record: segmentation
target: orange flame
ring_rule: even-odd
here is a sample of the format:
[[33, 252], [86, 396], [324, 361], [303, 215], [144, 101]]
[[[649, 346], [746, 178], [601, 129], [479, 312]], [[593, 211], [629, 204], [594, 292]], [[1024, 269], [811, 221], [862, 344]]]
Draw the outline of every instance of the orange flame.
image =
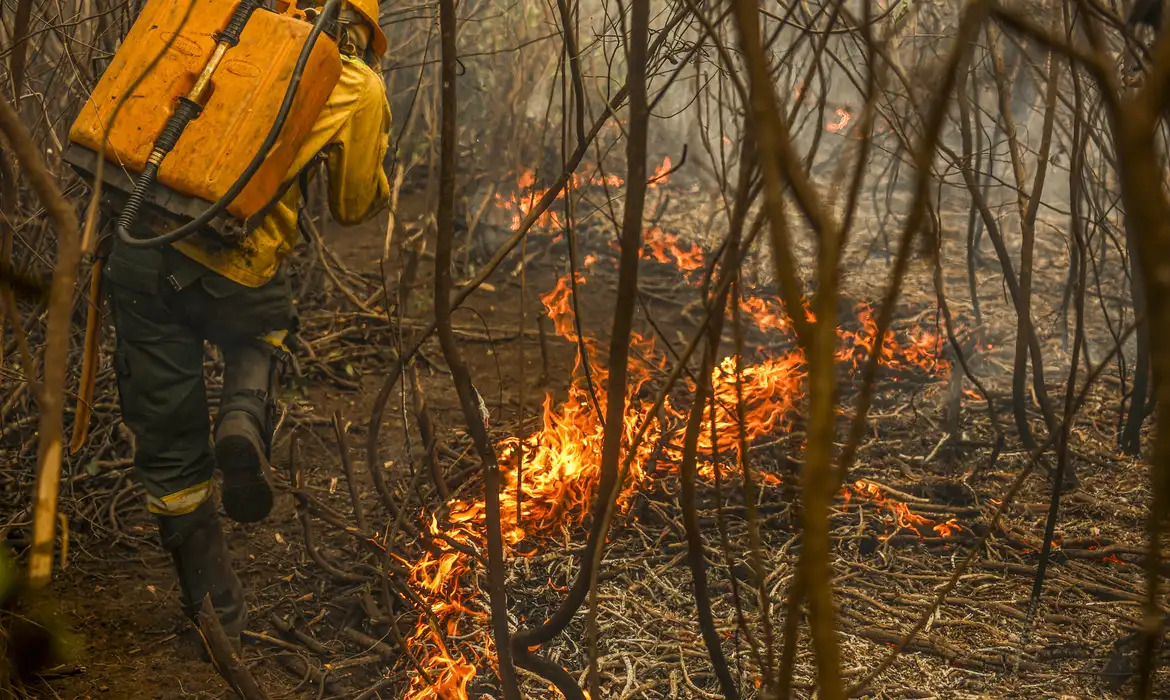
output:
[[851, 501], [853, 493], [878, 505], [892, 514], [898, 529], [911, 529], [921, 537], [923, 533], [917, 526], [929, 526], [939, 537], [950, 538], [963, 529], [954, 518], [940, 523], [912, 512], [907, 505], [887, 495], [880, 486], [872, 482], [862, 479], [854, 482], [843, 489], [842, 495], [847, 504]]
[[750, 318], [759, 329], [763, 331], [776, 330], [786, 332], [790, 332], [790, 325], [788, 316], [784, 314], [777, 304], [771, 303], [760, 297], [745, 297], [740, 300], [740, 308], [743, 313]]
[[[519, 229], [522, 222], [532, 210], [547, 194], [550, 188], [542, 188], [536, 187], [537, 178], [534, 172], [526, 169], [517, 176], [516, 189], [508, 195], [494, 194], [495, 206], [511, 212], [511, 228], [514, 232]], [[569, 180], [574, 189], [581, 189], [587, 186], [602, 187], [620, 187], [625, 185], [624, 179], [617, 175], [596, 172], [586, 177], [574, 172]], [[671, 161], [668, 156], [655, 170], [653, 176], [648, 183], [649, 188], [660, 187], [668, 182], [671, 169]], [[562, 226], [561, 217], [550, 207], [538, 217], [534, 225], [535, 228], [557, 229]], [[553, 200], [563, 199], [566, 190], [562, 189]]]
[[643, 242], [653, 259], [660, 263], [673, 264], [681, 271], [688, 272], [701, 268], [703, 264], [703, 258], [701, 249], [693, 243], [688, 250], [684, 250], [678, 245], [679, 234], [665, 232], [657, 226], [645, 229], [643, 236]]
[[671, 170], [672, 166], [671, 160], [668, 155], [659, 166], [657, 166], [650, 180], [650, 184], [655, 185], [660, 185], [666, 182], [666, 180]]
[[841, 133], [846, 129], [852, 120], [852, 115], [849, 111], [839, 108], [835, 110], [837, 121], [833, 122], [826, 122], [825, 129], [833, 133]]
[[[450, 501], [445, 523], [430, 515], [424, 529], [432, 536], [429, 547], [414, 562], [399, 558], [410, 570], [409, 586], [430, 609], [430, 615], [421, 615], [406, 644], [433, 681], [429, 685], [416, 674], [405, 697], [415, 700], [466, 698], [479, 666], [492, 664], [494, 653], [485, 598], [477, 589], [482, 569], [469, 553], [485, 547], [485, 502], [481, 499]], [[599, 482], [604, 427], [584, 382], [571, 383], [566, 400], [557, 405], [550, 393], [543, 401], [540, 428], [530, 436], [505, 438], [496, 445], [501, 469], [501, 519], [507, 557], [523, 556], [515, 547], [525, 539], [538, 546], [584, 520]], [[740, 423], [735, 411], [741, 386], [745, 416], [742, 427], [747, 445], [788, 428], [805, 393], [806, 361], [800, 350], [775, 353], [750, 366], [737, 357], [726, 357], [713, 369], [714, 415], [708, 406], [706, 420], [715, 422], [716, 445], [707, 429], [700, 434], [700, 474], [710, 480], [722, 466], [713, 453], [738, 456]], [[678, 468], [682, 430], [688, 408], [665, 401], [666, 425], [654, 420], [631, 461], [630, 475], [618, 499], [624, 511], [632, 495], [658, 478]], [[625, 446], [631, 444], [641, 422], [649, 416], [654, 403], [642, 391], [668, 362], [667, 354], [657, 351], [654, 341], [634, 333], [626, 390], [627, 412], [622, 425]], [[703, 267], [702, 249], [681, 243], [679, 235], [653, 226], [645, 231], [643, 259], [675, 267], [685, 276]], [[890, 333], [882, 343], [884, 363], [892, 367], [918, 366], [930, 370], [944, 370], [931, 335], [910, 335], [910, 344], [899, 344]], [[953, 520], [941, 524], [914, 514], [869, 482], [857, 481], [848, 488], [893, 512], [900, 527], [931, 526], [945, 538], [960, 528]], [[576, 343], [570, 279], [565, 276], [541, 299], [558, 335]], [[773, 298], [747, 297], [740, 300], [741, 311], [760, 331], [790, 336], [790, 321]], [[859, 306], [860, 332], [840, 330], [841, 357], [855, 366], [876, 347], [876, 325], [868, 308]], [[510, 208], [516, 226], [544, 194], [529, 171], [521, 175], [516, 192], [496, 199], [499, 206]], [[591, 369], [597, 402], [604, 407], [607, 368], [594, 362]], [[620, 185], [620, 178], [594, 176], [576, 183]], [[663, 184], [671, 165], [668, 158], [655, 172], [654, 187]], [[606, 356], [593, 338], [584, 338], [592, 359]], [[760, 475], [768, 484], [780, 483], [774, 474]], [[539, 221], [550, 226], [558, 221], [546, 214]], [[578, 287], [589, 284], [583, 275], [577, 276]], [[657, 467], [650, 468], [657, 452]]]

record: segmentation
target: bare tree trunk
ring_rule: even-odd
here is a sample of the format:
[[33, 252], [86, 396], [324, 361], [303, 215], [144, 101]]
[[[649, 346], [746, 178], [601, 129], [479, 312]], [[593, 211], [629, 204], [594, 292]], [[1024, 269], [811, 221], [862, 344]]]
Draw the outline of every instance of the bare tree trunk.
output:
[[[695, 391], [684, 434], [680, 473], [681, 487], [679, 500], [686, 537], [689, 564], [692, 574], [694, 594], [701, 633], [716, 676], [725, 698], [739, 699], [739, 693], [722, 648], [721, 639], [715, 624], [706, 572], [707, 566], [696, 501], [698, 442], [703, 425], [704, 410], [713, 394], [712, 375], [719, 357], [719, 349], [731, 285], [726, 285], [706, 299], [710, 321], [707, 325], [707, 343], [695, 384]], [[750, 146], [745, 143], [728, 238], [723, 255], [722, 274], [729, 277], [738, 265], [743, 228], [746, 219], [754, 170], [749, 164], [751, 157], [746, 151]], [[712, 450], [717, 449], [718, 437], [714, 429], [715, 405], [711, 402]], [[763, 668], [765, 693], [771, 690], [771, 668]], [[713, 453], [717, 484], [720, 466]], [[762, 605], [761, 610], [766, 621], [768, 606]], [[770, 642], [771, 627], [767, 627]], [[758, 573], [753, 566], [753, 575]]]
[[[1002, 56], [998, 50], [998, 33], [989, 25], [987, 32], [998, 95], [1000, 118], [1007, 139], [1016, 189], [1022, 241], [1021, 246], [1018, 286], [1012, 296], [1017, 311], [1017, 330], [1013, 372], [1013, 406], [1018, 430], [1026, 447], [1034, 447], [1035, 443], [1027, 417], [1027, 361], [1030, 352], [1032, 361], [1033, 387], [1049, 433], [1056, 429], [1056, 417], [1047, 393], [1042, 356], [1031, 319], [1031, 295], [1035, 222], [1047, 169], [1047, 156], [1051, 143], [1053, 109], [1049, 109], [1045, 117], [1045, 127], [1033, 186], [1030, 191], [1026, 190], [1024, 166], [1011, 105], [1012, 85], [1008, 80]], [[1050, 61], [1048, 104], [1054, 105], [1058, 63]], [[1011, 262], [1005, 251], [1000, 253], [1001, 262], [1005, 267], [1005, 275], [1011, 275]], [[1002, 249], [1002, 243], [997, 246], [997, 253]]]
[[[789, 316], [807, 353], [809, 372], [809, 422], [801, 483], [803, 500], [802, 522], [803, 530], [799, 573], [810, 604], [810, 629], [817, 665], [817, 684], [820, 697], [829, 700], [844, 699], [833, 607], [828, 512], [835, 488], [832, 455], [835, 433], [836, 379], [836, 310], [841, 228], [827, 216], [811, 194], [808, 181], [797, 177], [797, 167], [786, 126], [780, 118], [779, 103], [760, 35], [758, 7], [748, 0], [735, 0], [734, 13], [749, 73], [752, 126], [764, 178], [765, 203], [772, 234], [772, 251], [782, 295]], [[818, 239], [818, 289], [814, 304], [816, 323], [805, 323], [801, 294], [786, 230], [784, 191], [790, 185]]]
[[1151, 396], [1150, 387], [1150, 334], [1144, 285], [1138, 247], [1133, 235], [1133, 227], [1128, 216], [1125, 222], [1127, 246], [1130, 258], [1131, 299], [1135, 316], [1138, 324], [1136, 336], [1137, 355], [1133, 373], [1132, 388], [1120, 441], [1121, 449], [1128, 455], [1139, 456], [1141, 447], [1141, 429], [1147, 415], [1147, 403]]
[[[1170, 102], [1167, 83], [1170, 78], [1170, 42], [1164, 34], [1154, 47], [1151, 68], [1143, 88], [1133, 99], [1120, 104], [1107, 99], [1117, 157], [1117, 165], [1127, 221], [1132, 222], [1147, 300], [1153, 378], [1157, 403], [1163, 407], [1170, 406], [1170, 204], [1162, 188], [1164, 169], [1155, 140], [1157, 127]], [[1163, 410], [1155, 413], [1155, 436], [1150, 471], [1152, 498], [1147, 523], [1148, 550], [1145, 561], [1147, 584], [1144, 609], [1141, 671], [1136, 696], [1142, 698], [1152, 697], [1155, 653], [1162, 630], [1160, 581], [1163, 537], [1167, 528], [1167, 515], [1170, 510], [1170, 412]], [[1113, 88], [1111, 75], [1106, 88]]]
[[441, 74], [440, 170], [439, 197], [436, 214], [437, 238], [435, 257], [435, 325], [444, 356], [452, 373], [462, 410], [484, 470], [484, 480], [489, 568], [489, 591], [492, 626], [502, 692], [506, 700], [520, 700], [519, 687], [512, 661], [508, 622], [500, 500], [500, 474], [495, 452], [479, 407], [480, 401], [469, 371], [463, 360], [451, 326], [452, 242], [454, 231], [455, 157], [457, 145], [456, 28], [457, 19], [454, 0], [440, 0]]
[[[597, 492], [600, 500], [617, 486], [626, 411], [626, 393], [632, 324], [638, 290], [638, 269], [642, 240], [642, 230], [647, 184], [647, 167], [649, 107], [647, 91], [647, 65], [650, 9], [648, 0], [633, 0], [630, 15], [628, 78], [627, 83], [630, 107], [626, 155], [627, 159], [626, 196], [620, 240], [620, 257], [616, 304], [610, 339], [608, 367], [607, 397], [601, 460], [601, 478]], [[590, 685], [592, 698], [600, 698], [596, 648], [590, 651]], [[590, 578], [591, 602], [595, 599], [597, 571], [593, 571]], [[590, 629], [591, 638], [596, 639], [596, 630]], [[603, 547], [605, 542], [595, 542], [596, 547]]]

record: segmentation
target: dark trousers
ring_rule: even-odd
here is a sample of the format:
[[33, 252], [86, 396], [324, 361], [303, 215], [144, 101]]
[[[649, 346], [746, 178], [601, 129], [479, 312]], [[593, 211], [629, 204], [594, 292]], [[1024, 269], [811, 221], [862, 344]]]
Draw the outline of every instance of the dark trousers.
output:
[[136, 249], [115, 242], [105, 268], [116, 335], [116, 370], [123, 421], [136, 437], [134, 461], [138, 477], [147, 491], [149, 509], [158, 514], [179, 515], [191, 512], [210, 496], [214, 460], [204, 374], [205, 340], [219, 346], [225, 358], [225, 385], [233, 385], [236, 395], [221, 396], [220, 413], [233, 401], [250, 406], [268, 387], [248, 387], [241, 381], [230, 382], [233, 366], [271, 364], [285, 333], [295, 334], [297, 319], [289, 281], [283, 268], [268, 284], [258, 288], [245, 287], [223, 277], [170, 248]]

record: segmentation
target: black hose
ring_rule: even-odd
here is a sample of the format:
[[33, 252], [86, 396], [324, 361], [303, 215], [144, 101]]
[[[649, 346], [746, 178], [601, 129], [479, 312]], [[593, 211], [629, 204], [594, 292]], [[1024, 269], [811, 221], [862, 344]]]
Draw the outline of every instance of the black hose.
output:
[[226, 28], [215, 36], [217, 42], [223, 42], [232, 47], [237, 46], [243, 30], [254, 11], [261, 5], [261, 0], [243, 0], [236, 9]]
[[[278, 138], [290, 111], [313, 48], [317, 40], [332, 17], [336, 17], [342, 0], [326, 0], [324, 7], [314, 23], [299, 56], [281, 105], [271, 129], [250, 163], [227, 191], [197, 217], [178, 228], [164, 234], [147, 238], [135, 238], [130, 231], [148, 191], [157, 177], [158, 166], [149, 162], [136, 181], [134, 191], [116, 225], [116, 231], [119, 238], [125, 245], [142, 248], [162, 246], [185, 238], [197, 232], [227, 207], [247, 185], [265, 160]], [[189, 116], [175, 135], [175, 141], [189, 120]], [[159, 143], [167, 136], [171, 122], [160, 137]], [[181, 101], [177, 116], [188, 101]]]
[[134, 187], [117, 221], [117, 230], [130, 230], [137, 218], [141, 208], [157, 179], [162, 158], [170, 152], [190, 121], [199, 115], [202, 109], [201, 105], [185, 97], [180, 99], [175, 112], [168, 120], [162, 132], [156, 141], [149, 160], [143, 170], [135, 180]]

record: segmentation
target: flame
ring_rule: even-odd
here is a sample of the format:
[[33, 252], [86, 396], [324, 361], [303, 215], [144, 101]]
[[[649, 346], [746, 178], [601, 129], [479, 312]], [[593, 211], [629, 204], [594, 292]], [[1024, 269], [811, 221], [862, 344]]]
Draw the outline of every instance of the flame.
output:
[[852, 114], [843, 108], [839, 108], [834, 111], [837, 117], [837, 121], [830, 121], [825, 124], [825, 129], [833, 133], [841, 133], [846, 129], [852, 120]]
[[[940, 523], [912, 512], [906, 504], [887, 495], [879, 485], [861, 478], [844, 488], [841, 494], [846, 503], [850, 503], [854, 494], [881, 507], [892, 515], [898, 529], [911, 529], [921, 537], [923, 533], [918, 526], [927, 526], [941, 538], [950, 538], [963, 529], [954, 518]], [[882, 539], [887, 539], [895, 533], [889, 533]]]
[[945, 522], [937, 523], [931, 528], [938, 533], [940, 537], [947, 538], [953, 537], [956, 532], [962, 531], [963, 528], [958, 524], [957, 519], [953, 518]]
[[668, 155], [660, 165], [656, 167], [652, 177], [650, 179], [650, 183], [656, 185], [665, 182], [672, 168], [671, 160]]
[[[536, 175], [532, 170], [526, 169], [518, 173], [515, 189], [507, 195], [496, 193], [494, 197], [495, 207], [511, 212], [511, 230], [518, 231], [523, 221], [537, 204], [545, 197], [551, 188], [536, 187], [537, 179]], [[615, 174], [604, 174], [598, 171], [586, 176], [574, 172], [569, 180], [573, 189], [581, 189], [588, 186], [599, 187], [620, 187], [625, 185], [624, 179]], [[543, 212], [533, 225], [535, 229], [560, 229], [563, 224], [560, 216], [550, 207]], [[656, 168], [648, 183], [648, 188], [656, 188], [668, 183], [671, 166], [671, 159], [667, 157]], [[553, 201], [563, 199], [566, 189], [560, 189]]]
[[[526, 553], [552, 541], [563, 542], [586, 517], [599, 482], [604, 429], [594, 405], [606, 405], [607, 366], [595, 362], [590, 366], [596, 398], [583, 381], [574, 381], [559, 405], [550, 393], [543, 399], [540, 428], [530, 435], [503, 439], [496, 446], [501, 472], [501, 521], [507, 557], [525, 556], [516, 546], [527, 540]], [[484, 571], [472, 554], [485, 549], [486, 504], [479, 498], [449, 501], [444, 521], [431, 514], [424, 519], [428, 545], [416, 559], [396, 556], [410, 571], [409, 586], [431, 612], [420, 616], [406, 644], [433, 681], [428, 684], [416, 673], [405, 697], [414, 700], [466, 698], [478, 668], [493, 665], [494, 653], [487, 602], [478, 585]], [[735, 472], [714, 454], [738, 456], [740, 423], [735, 406], [742, 390], [745, 415], [742, 428], [747, 445], [790, 428], [804, 396], [808, 365], [800, 349], [778, 351], [750, 364], [742, 357], [726, 356], [712, 369], [714, 408], [708, 407], [704, 425], [715, 424], [715, 444], [708, 428], [699, 439], [700, 475], [711, 480], [716, 471], [731, 480]], [[664, 421], [653, 421], [631, 461], [630, 474], [618, 497], [624, 513], [633, 495], [678, 468], [688, 407], [667, 400], [663, 407]], [[634, 333], [632, 337], [626, 392], [627, 412], [621, 427], [625, 445], [631, 444], [639, 426], [654, 406], [647, 386], [668, 364], [668, 354], [657, 350], [654, 340]], [[654, 226], [645, 230], [642, 259], [677, 268], [686, 279], [703, 267], [703, 251], [696, 245], [683, 243], [679, 234]], [[945, 371], [934, 335], [914, 331], [900, 344], [890, 332], [882, 341], [884, 363], [891, 368], [919, 367], [928, 371]], [[791, 345], [791, 324], [775, 298], [747, 296], [739, 301], [743, 316], [759, 330]], [[940, 524], [910, 512], [906, 506], [886, 496], [877, 485], [860, 479], [846, 489], [877, 503], [894, 515], [899, 527], [931, 526], [944, 538], [961, 528], [952, 520]], [[856, 368], [876, 346], [876, 324], [867, 305], [858, 307], [859, 331], [839, 330], [839, 357]], [[571, 279], [565, 275], [541, 300], [558, 336], [578, 343], [573, 313]], [[497, 206], [510, 208], [515, 226], [548, 191], [537, 187], [535, 175], [526, 171], [519, 176], [516, 192], [497, 197]], [[620, 177], [595, 175], [575, 179], [575, 185], [621, 185]], [[591, 358], [605, 358], [604, 347], [593, 338], [582, 338]], [[657, 168], [650, 186], [663, 185], [671, 166], [668, 158]], [[552, 226], [560, 221], [546, 212], [537, 223]], [[775, 474], [760, 475], [767, 484], [780, 483]], [[588, 288], [588, 278], [578, 273], [577, 286]], [[549, 587], [561, 591], [564, 585], [550, 579]], [[580, 356], [573, 376], [581, 378]], [[597, 259], [586, 257], [586, 268]]]
[[[914, 367], [941, 374], [950, 371], [949, 362], [942, 357], [943, 340], [939, 335], [925, 329], [916, 328], [908, 331], [906, 335], [910, 342], [904, 345], [898, 343], [893, 333], [887, 332], [881, 343], [882, 364], [895, 370]], [[837, 360], [851, 362], [856, 370], [878, 346], [877, 337], [878, 333], [877, 322], [870, 307], [864, 303], [856, 308], [855, 312], [862, 327], [858, 332], [840, 331], [843, 340], [852, 344], [852, 350], [838, 352]]]
[[684, 250], [678, 245], [679, 234], [665, 232], [655, 225], [644, 230], [643, 235], [643, 242], [653, 259], [660, 263], [673, 264], [684, 273], [700, 269], [703, 265], [703, 258], [701, 249], [693, 243], [688, 250]]

